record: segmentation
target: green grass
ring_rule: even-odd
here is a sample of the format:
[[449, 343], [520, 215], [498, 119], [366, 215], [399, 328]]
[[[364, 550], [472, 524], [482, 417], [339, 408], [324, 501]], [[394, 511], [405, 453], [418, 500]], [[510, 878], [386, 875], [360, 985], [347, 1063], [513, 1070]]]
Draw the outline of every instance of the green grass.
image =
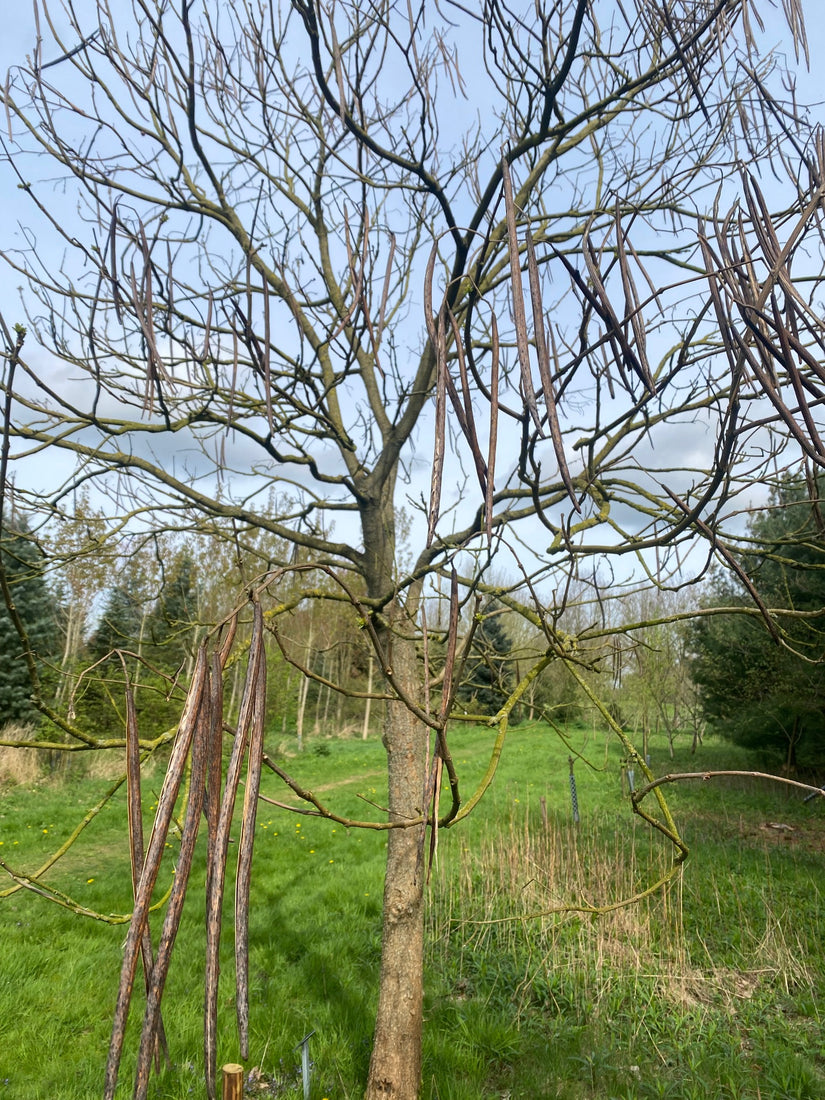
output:
[[[494, 787], [477, 812], [456, 829], [441, 831], [429, 895], [424, 1100], [485, 1100], [489, 1098], [742, 1098], [748, 1100], [825, 1097], [825, 1044], [820, 993], [825, 975], [825, 906], [821, 892], [824, 807], [778, 788], [720, 780], [665, 789], [692, 852], [685, 872], [672, 886], [634, 905], [597, 916], [548, 911], [584, 900], [603, 907], [643, 889], [669, 869], [671, 846], [632, 815], [621, 789], [619, 750], [599, 731], [573, 730], [574, 747], [594, 764], [575, 763], [582, 822], [572, 827], [566, 747], [544, 726], [513, 729]], [[357, 1098], [366, 1075], [378, 970], [384, 837], [260, 805], [251, 927], [251, 1049], [248, 1067], [259, 1069], [257, 1096], [300, 1097], [298, 1042], [312, 1030], [313, 1100]], [[79, 917], [24, 890], [0, 900], [0, 1100], [83, 1100], [100, 1094], [125, 927]], [[193, 877], [164, 1004], [173, 1067], [154, 1080], [151, 1097], [202, 1096], [203, 871]], [[0, 857], [29, 873], [61, 842], [110, 784], [75, 773], [58, 781], [0, 791]], [[45, 882], [103, 914], [128, 912], [130, 885], [125, 833], [125, 796], [122, 789], [94, 818], [76, 845], [46, 876]], [[329, 741], [288, 762], [296, 777], [338, 812], [364, 818], [384, 799], [383, 751], [377, 742]], [[749, 766], [749, 760], [725, 745], [709, 741], [695, 758], [684, 750], [671, 762], [663, 745], [652, 746], [654, 772], [661, 773]], [[491, 736], [458, 727], [451, 739], [467, 797], [484, 772]], [[239, 1060], [234, 1019], [230, 920], [225, 924], [219, 1062]], [[137, 997], [117, 1096], [129, 1096], [140, 1001]], [[160, 781], [159, 776], [144, 785], [147, 827]], [[266, 777], [265, 793], [283, 797], [274, 777]], [[175, 857], [174, 842], [162, 877], [168, 883]]]

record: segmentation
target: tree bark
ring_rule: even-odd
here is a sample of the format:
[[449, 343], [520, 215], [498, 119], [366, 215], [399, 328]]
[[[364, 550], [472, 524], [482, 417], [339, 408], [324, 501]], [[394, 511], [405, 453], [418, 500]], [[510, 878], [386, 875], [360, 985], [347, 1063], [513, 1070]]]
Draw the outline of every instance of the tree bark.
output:
[[374, 658], [371, 653], [368, 660], [368, 674], [367, 697], [365, 706], [363, 727], [362, 732], [362, 740], [367, 740], [369, 731], [372, 699], [371, 695], [373, 688]]
[[[365, 1100], [418, 1100], [422, 1068], [423, 984], [423, 907], [421, 827], [414, 827], [389, 830], [384, 899], [380, 985], [375, 1034]], [[391, 821], [420, 818], [423, 807], [427, 729], [401, 702], [392, 702], [386, 707], [384, 741], [388, 759], [388, 803]], [[392, 640], [392, 666], [394, 679], [417, 700], [415, 642], [395, 636]]]
[[[302, 676], [299, 681], [298, 701], [296, 719], [296, 728], [297, 748], [299, 752], [303, 751], [303, 729], [309, 681], [308, 676]], [[310, 618], [307, 648], [306, 666], [311, 668], [312, 658], [313, 632], [314, 620]]]

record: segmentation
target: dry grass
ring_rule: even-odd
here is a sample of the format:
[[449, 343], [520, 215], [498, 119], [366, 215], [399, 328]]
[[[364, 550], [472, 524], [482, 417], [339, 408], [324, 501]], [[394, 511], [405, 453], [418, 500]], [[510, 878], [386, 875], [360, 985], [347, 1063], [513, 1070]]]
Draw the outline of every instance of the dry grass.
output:
[[117, 749], [106, 749], [96, 750], [88, 755], [88, 760], [86, 768], [86, 773], [89, 778], [110, 781], [116, 779], [126, 771], [125, 749], [119, 748]]
[[787, 996], [804, 987], [814, 994], [814, 979], [806, 950], [797, 931], [788, 925], [792, 924], [788, 918], [769, 911], [764, 934], [756, 951], [763, 973], [769, 975], [775, 983], [782, 988]]
[[[26, 787], [49, 782], [62, 784], [68, 781], [67, 773], [75, 779], [85, 778], [110, 782], [122, 775], [126, 769], [124, 748], [102, 749], [86, 753], [62, 753], [57, 750], [42, 751], [37, 749], [8, 747], [0, 745], [0, 785]], [[21, 740], [33, 738], [32, 728], [10, 724], [0, 731], [0, 740]], [[166, 755], [160, 754], [145, 763], [143, 769], [144, 778], [150, 779], [165, 768]]]
[[[457, 924], [467, 944], [483, 949], [494, 932], [499, 943], [509, 927], [515, 937], [522, 937], [522, 922], [528, 919], [536, 941], [551, 953], [556, 953], [562, 939], [569, 946], [571, 923], [589, 957], [598, 959], [598, 966], [645, 967], [653, 949], [661, 953], [664, 928], [669, 952], [678, 952], [680, 938], [678, 906], [664, 890], [642, 903], [610, 908], [633, 896], [667, 873], [671, 854], [660, 842], [645, 845], [642, 866], [632, 828], [614, 830], [610, 846], [605, 844], [605, 829], [588, 824], [574, 828], [549, 821], [546, 827], [526, 819], [485, 837], [473, 848], [463, 850], [457, 874], [452, 873], [449, 860], [443, 860], [435, 873], [436, 913], [449, 924], [453, 914], [464, 914]], [[608, 910], [599, 914], [582, 914], [581, 909], [593, 906]]]
[[[583, 1019], [603, 1019], [608, 1030], [622, 1004], [655, 1004], [657, 1014], [689, 1015], [696, 1022], [720, 1013], [734, 1019], [752, 999], [814, 992], [813, 966], [790, 920], [779, 916], [767, 894], [763, 911], [739, 913], [743, 943], [738, 966], [721, 957], [718, 943], [695, 942], [684, 922], [683, 878], [634, 904], [608, 909], [662, 878], [670, 867], [671, 851], [640, 824], [601, 819], [573, 826], [550, 819], [546, 825], [525, 812], [523, 817], [484, 831], [478, 843], [446, 848], [433, 877], [433, 903], [430, 914], [432, 951], [437, 965], [447, 970], [452, 959], [457, 1000], [473, 992], [482, 959], [493, 960], [500, 985], [489, 994], [507, 996], [516, 1020], [526, 1019], [538, 1001], [567, 1016], [583, 1005]], [[635, 1040], [641, 1040], [643, 1012], [633, 1025]], [[581, 906], [604, 907], [602, 914], [582, 913]]]
[[[44, 769], [41, 754], [31, 749], [0, 746], [0, 785], [29, 786], [36, 784], [43, 777]], [[0, 732], [0, 740], [24, 740], [32, 737], [33, 733], [32, 728], [15, 724], [8, 724]]]

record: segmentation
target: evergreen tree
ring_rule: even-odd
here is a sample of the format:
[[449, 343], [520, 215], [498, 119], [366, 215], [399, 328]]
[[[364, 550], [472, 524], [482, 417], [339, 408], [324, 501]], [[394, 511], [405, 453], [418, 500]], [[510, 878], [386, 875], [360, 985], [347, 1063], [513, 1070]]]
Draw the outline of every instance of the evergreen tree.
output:
[[[10, 599], [20, 618], [31, 650], [39, 660], [55, 654], [57, 634], [54, 605], [44, 577], [42, 552], [31, 537], [24, 520], [8, 531], [0, 545], [0, 556]], [[32, 701], [33, 686], [25, 655], [25, 647], [4, 600], [0, 603], [0, 726], [10, 722], [26, 722], [35, 718], [36, 710]]]
[[126, 578], [110, 589], [96, 629], [89, 642], [88, 648], [91, 655], [97, 660], [115, 649], [136, 649], [139, 643], [141, 623], [143, 613], [139, 596], [126, 573]]
[[152, 647], [152, 656], [159, 666], [167, 670], [174, 670], [185, 664], [194, 653], [197, 637], [198, 613], [198, 593], [195, 564], [188, 550], [184, 550], [174, 562], [148, 620], [148, 634]]
[[154, 599], [158, 578], [151, 567], [155, 559], [134, 552], [124, 561], [119, 582], [109, 590], [97, 627], [87, 644], [87, 656], [92, 661], [100, 661], [115, 650], [124, 650], [137, 656], [123, 662], [115, 659], [102, 663], [89, 675], [84, 676], [72, 707], [81, 719], [114, 737], [122, 731], [122, 701], [127, 683], [134, 693], [139, 727], [148, 737], [174, 725], [179, 717], [180, 696], [170, 697], [170, 681], [194, 651], [195, 637], [192, 622], [198, 595], [193, 581], [194, 569], [191, 558], [185, 552], [173, 558], [159, 595]]
[[472, 710], [487, 714], [495, 714], [511, 692], [513, 678], [510, 657], [512, 648], [511, 641], [502, 620], [502, 609], [491, 605], [486, 608], [474, 634], [472, 649], [465, 666], [463, 679], [457, 698]]
[[[749, 524], [750, 548], [743, 558], [747, 576], [767, 608], [783, 609], [772, 617], [785, 645], [770, 636], [763, 618], [744, 614], [719, 615], [699, 620], [693, 630], [694, 653], [693, 672], [707, 719], [724, 734], [740, 744], [756, 747], [783, 758], [787, 768], [825, 763], [825, 545], [818, 487], [797, 477], [783, 481], [766, 510]], [[712, 605], [720, 607], [753, 607], [753, 601], [728, 578], [716, 577], [712, 587]]]

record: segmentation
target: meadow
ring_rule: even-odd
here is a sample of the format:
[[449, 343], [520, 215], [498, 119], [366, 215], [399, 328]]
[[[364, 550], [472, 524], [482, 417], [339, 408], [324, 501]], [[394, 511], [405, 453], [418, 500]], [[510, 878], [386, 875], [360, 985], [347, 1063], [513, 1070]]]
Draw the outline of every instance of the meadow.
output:
[[[665, 788], [669, 803], [691, 853], [682, 875], [634, 904], [593, 916], [564, 906], [609, 906], [646, 888], [671, 868], [672, 846], [633, 814], [622, 776], [620, 750], [602, 730], [571, 729], [567, 746], [545, 725], [513, 728], [493, 787], [475, 813], [454, 829], [440, 831], [429, 887], [424, 1100], [564, 1098], [795, 1100], [825, 1097], [823, 831], [824, 804], [783, 787], [741, 779], [714, 780]], [[366, 1075], [378, 969], [384, 840], [381, 833], [351, 829], [263, 803], [259, 813], [251, 923], [251, 1040], [249, 1096], [301, 1098], [299, 1042], [311, 1032], [312, 1100], [356, 1098]], [[5, 873], [0, 896], [0, 1100], [86, 1100], [100, 1094], [126, 926], [82, 917], [14, 885]], [[73, 764], [75, 770], [3, 786], [0, 792], [0, 856], [16, 871], [31, 872], [60, 844], [113, 784]], [[154, 1098], [202, 1097], [203, 871], [194, 877], [163, 1005], [172, 1063], [149, 1089]], [[100, 914], [127, 914], [131, 903], [123, 788], [93, 816], [80, 839], [44, 877], [50, 886]], [[378, 741], [317, 740], [287, 762], [296, 777], [341, 813], [366, 818], [383, 799], [383, 751]], [[755, 767], [755, 760], [711, 738], [692, 757], [687, 737], [671, 761], [664, 741], [650, 745], [654, 773]], [[486, 766], [490, 734], [457, 727], [451, 739], [467, 797]], [[224, 934], [219, 1062], [236, 1061], [230, 920]], [[132, 1009], [132, 1040], [122, 1067], [118, 1096], [129, 1096], [138, 1012]], [[144, 784], [144, 810], [148, 827], [161, 778], [159, 771]], [[572, 820], [568, 757], [574, 753], [580, 822]], [[275, 776], [266, 776], [265, 794], [284, 798]], [[174, 839], [164, 881], [174, 872]]]

